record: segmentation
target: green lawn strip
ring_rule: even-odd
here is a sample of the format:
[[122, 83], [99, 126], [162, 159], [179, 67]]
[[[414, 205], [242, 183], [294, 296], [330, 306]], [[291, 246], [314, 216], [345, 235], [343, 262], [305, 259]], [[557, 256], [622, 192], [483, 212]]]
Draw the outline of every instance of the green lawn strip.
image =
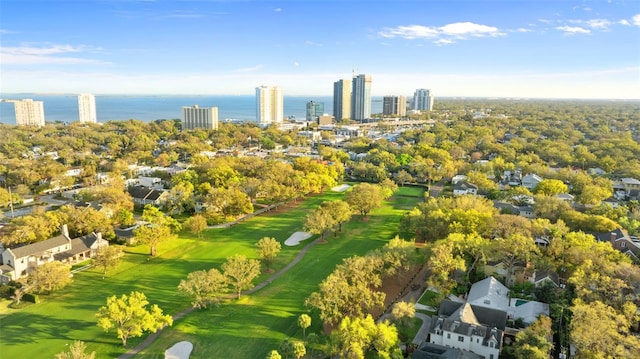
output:
[[436, 292], [430, 290], [426, 290], [423, 294], [418, 301], [418, 303], [436, 308], [438, 307], [438, 300], [439, 294]]
[[[282, 242], [292, 233], [301, 229], [301, 222], [306, 213], [324, 200], [340, 199], [342, 195], [329, 192], [325, 195], [313, 196], [286, 212], [262, 215], [227, 229], [213, 229], [205, 231], [201, 240], [188, 233], [181, 233], [178, 239], [161, 244], [158, 249], [160, 257], [149, 258], [147, 246], [129, 247], [121, 265], [108, 273], [105, 280], [96, 268], [76, 274], [72, 285], [49, 296], [41, 296], [41, 303], [16, 311], [11, 310], [3, 316], [0, 325], [0, 345], [4, 357], [51, 357], [62, 350], [74, 340], [84, 340], [90, 350], [97, 350], [99, 359], [114, 357], [124, 352], [114, 332], [106, 333], [96, 326], [95, 315], [98, 308], [105, 303], [107, 297], [137, 290], [144, 292], [151, 303], [158, 304], [166, 313], [174, 314], [189, 306], [187, 299], [177, 294], [176, 285], [191, 271], [220, 266], [228, 256], [240, 253], [252, 258], [256, 258], [255, 243], [264, 236], [274, 237]], [[282, 252], [274, 264], [274, 270], [281, 268], [293, 259], [302, 246], [290, 247], [283, 245]], [[344, 248], [343, 256], [355, 254], [360, 250]], [[129, 347], [133, 347], [145, 338], [129, 339]], [[381, 213], [382, 219], [386, 217], [386, 213]], [[256, 283], [265, 278], [265, 273]], [[398, 227], [394, 223], [393, 230]], [[301, 295], [303, 301], [306, 295]]]
[[[304, 306], [304, 300], [318, 288], [318, 284], [345, 258], [355, 255], [361, 255], [380, 247], [396, 234], [399, 213], [388, 205], [375, 211], [368, 221], [362, 221], [358, 215], [349, 223], [344, 225], [343, 230], [336, 239], [332, 236], [327, 237], [328, 243], [313, 246], [303, 260], [281, 277], [248, 298], [243, 298], [239, 302], [231, 301], [217, 308], [196, 311], [177, 323], [171, 328], [167, 328], [153, 344], [143, 352], [145, 357], [162, 358], [165, 350], [176, 342], [186, 339], [194, 344], [194, 357], [234, 357], [253, 358], [264, 357], [269, 350], [276, 349], [285, 338], [302, 339], [302, 332], [297, 325], [297, 316], [308, 311]], [[322, 329], [320, 319], [313, 313], [311, 326], [306, 333], [321, 333]]]
[[405, 186], [401, 186], [403, 187], [398, 187], [398, 189], [394, 194], [394, 195], [399, 196], [403, 196], [414, 197], [423, 198], [425, 190], [425, 188], [423, 187]]

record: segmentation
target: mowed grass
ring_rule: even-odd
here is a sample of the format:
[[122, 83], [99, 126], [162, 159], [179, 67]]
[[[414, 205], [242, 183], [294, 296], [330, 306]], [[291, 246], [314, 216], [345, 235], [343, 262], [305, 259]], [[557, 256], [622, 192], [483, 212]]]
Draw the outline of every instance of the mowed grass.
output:
[[[144, 292], [151, 303], [158, 304], [167, 314], [174, 314], [189, 307], [189, 299], [178, 294], [176, 288], [180, 280], [192, 271], [219, 267], [228, 256], [242, 254], [256, 259], [255, 243], [266, 235], [283, 242], [294, 232], [302, 229], [302, 222], [307, 213], [325, 200], [341, 199], [344, 194], [328, 192], [305, 200], [289, 210], [262, 215], [227, 229], [206, 230], [201, 240], [183, 232], [178, 239], [162, 244], [159, 248], [159, 257], [149, 259], [147, 246], [128, 248], [124, 261], [104, 279], [96, 269], [77, 274], [72, 285], [50, 296], [42, 296], [42, 303], [0, 315], [0, 357], [15, 358], [19, 357], [48, 358], [61, 351], [74, 340], [86, 341], [89, 349], [98, 352], [98, 358], [113, 358], [125, 352], [114, 332], [106, 333], [96, 325], [95, 314], [109, 296], [123, 294], [135, 290]], [[232, 300], [217, 308], [195, 311], [165, 330], [143, 356], [162, 358], [165, 350], [179, 340], [191, 340], [195, 345], [193, 357], [247, 358], [265, 356], [268, 350], [277, 348], [282, 339], [291, 336], [302, 337], [296, 322], [297, 316], [306, 311], [303, 305], [304, 300], [344, 257], [365, 253], [380, 246], [396, 234], [399, 216], [405, 211], [388, 204], [373, 212], [368, 221], [364, 222], [357, 216], [343, 228], [343, 233], [336, 238], [330, 237], [327, 244], [318, 244], [312, 248], [301, 263], [257, 293], [243, 297], [240, 301]], [[310, 239], [295, 247], [282, 246], [282, 251], [274, 264], [276, 270], [290, 262]], [[314, 317], [312, 326], [306, 333], [320, 332], [319, 319]], [[128, 347], [132, 348], [146, 337], [129, 339]], [[271, 274], [264, 274], [253, 283], [264, 281]]]

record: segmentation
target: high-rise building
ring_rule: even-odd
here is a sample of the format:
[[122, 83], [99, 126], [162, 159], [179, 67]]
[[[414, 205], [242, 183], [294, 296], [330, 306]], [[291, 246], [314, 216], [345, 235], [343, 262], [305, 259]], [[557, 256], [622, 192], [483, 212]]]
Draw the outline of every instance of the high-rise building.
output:
[[261, 125], [265, 125], [281, 123], [284, 117], [283, 110], [283, 94], [281, 88], [277, 86], [260, 86], [256, 88], [256, 121]]
[[324, 113], [324, 103], [322, 102], [317, 102], [311, 101], [306, 104], [306, 120], [309, 121], [317, 121], [318, 117], [323, 115]]
[[97, 121], [96, 109], [95, 100], [95, 96], [91, 94], [80, 94], [78, 97], [79, 121], [82, 123], [96, 123]]
[[186, 106], [182, 108], [182, 130], [201, 129], [218, 130], [218, 107], [199, 108], [197, 104], [192, 107]]
[[351, 80], [339, 80], [334, 82], [333, 105], [333, 113], [334, 117], [337, 122], [350, 118], [351, 114]]
[[383, 115], [387, 115], [406, 116], [406, 96], [383, 96]]
[[44, 107], [42, 101], [34, 101], [30, 99], [21, 100], [13, 101], [14, 105], [16, 121], [17, 125], [22, 126], [32, 126], [41, 127], [45, 125]]
[[361, 74], [353, 78], [352, 91], [352, 99], [351, 118], [356, 121], [362, 121], [371, 118], [371, 83], [372, 79], [370, 75]]
[[434, 98], [429, 89], [417, 89], [414, 94], [413, 103], [413, 110], [425, 111], [431, 111], [433, 108]]

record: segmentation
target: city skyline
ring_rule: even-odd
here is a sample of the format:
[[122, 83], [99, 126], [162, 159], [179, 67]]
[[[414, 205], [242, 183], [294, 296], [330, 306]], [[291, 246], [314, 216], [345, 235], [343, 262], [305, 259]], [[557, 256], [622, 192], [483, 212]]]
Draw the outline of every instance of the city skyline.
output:
[[[182, 1], [149, 0], [141, 1], [74, 1], [4, 0], [0, 17], [0, 87], [4, 93], [180, 94], [248, 95], [257, 83], [278, 83], [288, 94], [300, 96], [331, 96], [334, 79], [348, 78], [352, 72], [371, 74], [376, 80], [371, 96], [382, 96], [392, 93], [408, 96], [416, 89], [427, 85], [437, 91], [439, 97], [492, 97], [640, 99], [640, 9], [635, 1], [468, 1], [322, 1], [247, 1], [231, 2], [214, 0]], [[204, 42], [217, 46], [200, 46]]]

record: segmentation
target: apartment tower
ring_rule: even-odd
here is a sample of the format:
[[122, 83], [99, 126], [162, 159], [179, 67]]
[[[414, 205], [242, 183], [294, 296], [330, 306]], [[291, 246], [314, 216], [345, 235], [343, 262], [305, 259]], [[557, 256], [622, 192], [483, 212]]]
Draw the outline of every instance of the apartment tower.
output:
[[414, 94], [413, 103], [413, 110], [426, 111], [431, 111], [433, 108], [434, 98], [429, 89], [417, 89]]
[[17, 126], [30, 126], [43, 127], [45, 124], [44, 107], [42, 101], [34, 101], [30, 99], [21, 100], [13, 101], [14, 105], [15, 114]]
[[256, 88], [256, 122], [260, 125], [266, 126], [272, 124], [282, 123], [284, 117], [283, 110], [283, 94], [281, 88], [277, 86], [260, 86]]
[[371, 83], [372, 79], [370, 75], [361, 74], [353, 78], [352, 91], [352, 99], [351, 118], [356, 121], [361, 121], [369, 119], [371, 116]]
[[402, 116], [402, 117], [406, 116], [406, 96], [383, 96], [383, 115], [389, 115]]
[[311, 101], [306, 104], [306, 120], [309, 121], [317, 121], [319, 116], [322, 116], [324, 113], [324, 103], [322, 102], [317, 102]]
[[188, 107], [186, 106], [182, 108], [182, 130], [202, 129], [213, 130], [218, 130], [218, 107], [199, 108], [197, 104], [192, 107]]
[[335, 121], [338, 122], [350, 118], [351, 114], [351, 80], [346, 79], [334, 82], [333, 105], [333, 113]]
[[96, 123], [97, 121], [96, 109], [95, 100], [95, 96], [91, 94], [80, 94], [78, 98], [79, 121], [82, 123]]

